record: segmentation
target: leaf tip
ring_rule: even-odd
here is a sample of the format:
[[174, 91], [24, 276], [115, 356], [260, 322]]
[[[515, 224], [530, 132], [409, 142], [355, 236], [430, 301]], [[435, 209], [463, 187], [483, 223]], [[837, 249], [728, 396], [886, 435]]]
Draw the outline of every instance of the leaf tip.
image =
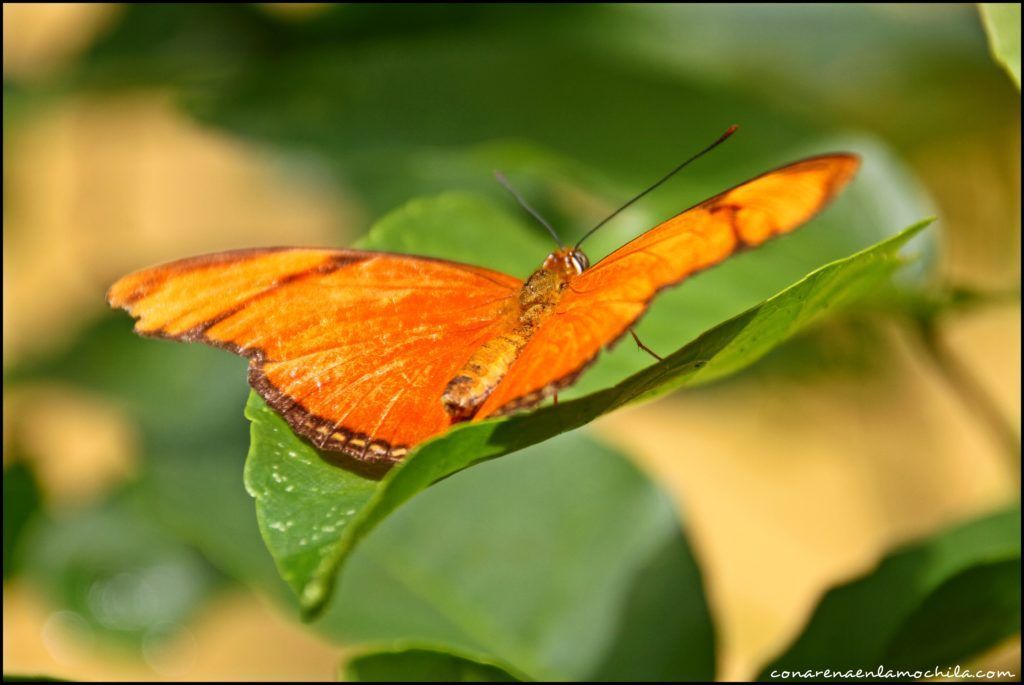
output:
[[321, 612], [328, 598], [328, 588], [322, 579], [316, 578], [309, 581], [303, 586], [300, 597], [300, 607], [303, 621], [309, 622], [316, 619]]

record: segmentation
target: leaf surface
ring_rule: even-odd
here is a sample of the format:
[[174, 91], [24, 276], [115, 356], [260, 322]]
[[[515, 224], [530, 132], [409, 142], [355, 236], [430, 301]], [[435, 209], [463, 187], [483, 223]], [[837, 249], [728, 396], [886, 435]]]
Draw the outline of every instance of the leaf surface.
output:
[[926, 220], [869, 249], [822, 267], [768, 300], [710, 330], [661, 361], [604, 390], [528, 413], [500, 419], [462, 424], [413, 450], [408, 457], [378, 482], [332, 465], [329, 457], [293, 434], [285, 422], [252, 392], [245, 413], [252, 422], [252, 441], [245, 472], [247, 489], [255, 497], [260, 528], [281, 573], [297, 593], [307, 614], [318, 613], [330, 597], [337, 571], [355, 544], [403, 503], [432, 484], [472, 464], [524, 448], [583, 425], [608, 412], [631, 402], [652, 398], [681, 387], [707, 383], [741, 370], [830, 310], [849, 304], [885, 286], [900, 263], [898, 249], [927, 225]]
[[[1020, 506], [1015, 506], [908, 545], [887, 555], [873, 571], [828, 591], [800, 635], [788, 649], [765, 667], [758, 679], [819, 680], [825, 676], [805, 671], [885, 668], [915, 670], [946, 666], [975, 655], [1020, 630]], [[780, 671], [799, 671], [806, 677], [780, 677]], [[901, 676], [902, 681], [922, 676]]]

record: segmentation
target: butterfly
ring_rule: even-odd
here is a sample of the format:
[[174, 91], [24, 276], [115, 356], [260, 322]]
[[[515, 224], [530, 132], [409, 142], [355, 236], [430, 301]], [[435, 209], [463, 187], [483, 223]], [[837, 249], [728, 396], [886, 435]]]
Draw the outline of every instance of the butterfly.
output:
[[[816, 214], [849, 182], [860, 164], [855, 154], [841, 153], [811, 157], [777, 168], [712, 197], [654, 227], [591, 266], [579, 243], [553, 251], [526, 281], [494, 270], [435, 258], [348, 249], [280, 247], [237, 250], [185, 259], [131, 273], [114, 283], [106, 297], [112, 307], [126, 309], [136, 320], [135, 331], [141, 335], [214, 345], [248, 358], [248, 383], [300, 435], [322, 450], [343, 453], [362, 462], [386, 464], [401, 460], [413, 447], [463, 421], [477, 421], [534, 406], [574, 382], [599, 353], [619, 340], [635, 324], [658, 292], [737, 253], [795, 229]], [[724, 136], [613, 213], [610, 218], [733, 133], [733, 126]]]

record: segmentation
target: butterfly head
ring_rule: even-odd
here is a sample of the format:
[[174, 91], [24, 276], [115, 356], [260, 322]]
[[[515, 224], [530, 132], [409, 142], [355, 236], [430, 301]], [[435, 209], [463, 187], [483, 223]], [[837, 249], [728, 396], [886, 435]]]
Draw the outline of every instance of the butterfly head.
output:
[[559, 250], [548, 255], [543, 266], [544, 270], [560, 272], [567, 275], [573, 275], [581, 273], [590, 267], [589, 259], [581, 250], [571, 247], [567, 247]]

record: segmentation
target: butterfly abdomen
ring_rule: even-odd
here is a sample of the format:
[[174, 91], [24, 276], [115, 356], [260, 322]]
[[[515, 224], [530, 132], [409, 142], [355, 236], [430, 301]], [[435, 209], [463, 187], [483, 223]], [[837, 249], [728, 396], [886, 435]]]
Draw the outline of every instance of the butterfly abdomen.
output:
[[492, 339], [477, 349], [466, 364], [448, 384], [443, 395], [443, 402], [446, 410], [455, 422], [470, 418], [502, 379], [529, 339], [529, 330], [518, 327], [516, 329]]

